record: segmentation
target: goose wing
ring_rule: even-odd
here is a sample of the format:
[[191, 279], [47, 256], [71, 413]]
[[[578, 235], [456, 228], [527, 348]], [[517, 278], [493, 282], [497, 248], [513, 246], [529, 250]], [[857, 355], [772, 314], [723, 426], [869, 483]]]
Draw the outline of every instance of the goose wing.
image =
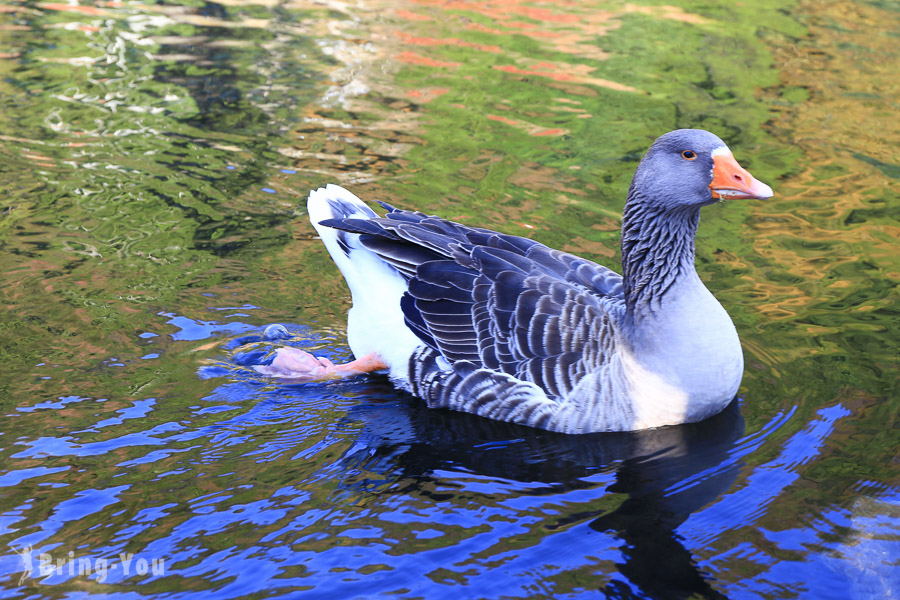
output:
[[417, 212], [399, 210], [384, 204], [390, 211], [383, 219], [331, 219], [321, 224], [357, 234], [362, 244], [400, 272], [408, 281], [408, 291], [400, 301], [407, 325], [425, 343], [452, 364], [471, 363], [472, 368], [503, 373], [541, 387], [550, 399], [563, 399], [586, 373], [601, 366], [612, 353], [614, 341], [611, 318], [624, 309], [621, 277], [610, 269], [573, 255], [551, 249], [535, 241], [460, 224]]

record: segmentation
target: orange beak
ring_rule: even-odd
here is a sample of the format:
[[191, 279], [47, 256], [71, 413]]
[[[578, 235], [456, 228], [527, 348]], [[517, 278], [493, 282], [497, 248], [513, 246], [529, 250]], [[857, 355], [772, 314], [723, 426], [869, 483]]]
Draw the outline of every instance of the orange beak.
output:
[[712, 192], [712, 197], [718, 199], [766, 199], [773, 196], [773, 191], [769, 186], [753, 178], [751, 174], [739, 165], [731, 153], [723, 148], [722, 150], [713, 152], [713, 180], [709, 186]]

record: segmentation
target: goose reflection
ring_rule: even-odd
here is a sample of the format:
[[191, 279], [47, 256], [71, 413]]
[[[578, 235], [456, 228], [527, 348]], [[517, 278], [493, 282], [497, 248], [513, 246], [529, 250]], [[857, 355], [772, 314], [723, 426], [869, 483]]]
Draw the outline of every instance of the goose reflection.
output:
[[[702, 422], [641, 431], [571, 435], [554, 433], [451, 411], [428, 409], [421, 401], [396, 391], [386, 379], [374, 377], [345, 381], [329, 386], [330, 393], [360, 399], [335, 426], [354, 443], [340, 458], [324, 467], [317, 477], [339, 482], [333, 500], [341, 502], [341, 495], [353, 502], [361, 495], [403, 493], [432, 495], [438, 472], [463, 472], [508, 481], [545, 483], [553, 488], [530, 493], [553, 493], [598, 487], [597, 480], [612, 476], [614, 482], [599, 493], [615, 493], [626, 497], [615, 510], [601, 509], [566, 515], [544, 526], [553, 531], [584, 523], [591, 529], [619, 539], [622, 562], [616, 566], [631, 586], [616, 578], [602, 584], [599, 591], [612, 598], [725, 598], [713, 586], [710, 576], [702, 571], [676, 530], [693, 513], [711, 503], [731, 487], [742, 463], [730, 455], [745, 430], [737, 399], [719, 414]], [[242, 347], [232, 358], [240, 366], [259, 361], [271, 352], [245, 346], [249, 338], [242, 338], [232, 345]], [[279, 387], [280, 402], [291, 396], [316, 396], [322, 392], [318, 384]]]
[[[355, 445], [340, 461], [348, 471], [376, 473], [385, 477], [382, 486], [401, 480], [425, 487], [435, 471], [462, 470], [484, 476], [524, 482], [540, 482], [571, 489], [593, 485], [584, 479], [603, 471], [615, 470], [615, 482], [604, 491], [627, 497], [612, 513], [602, 510], [567, 515], [548, 527], [555, 529], [586, 521], [591, 529], [611, 534], [621, 540], [623, 560], [618, 569], [641, 593], [639, 597], [664, 598], [725, 598], [712, 586], [709, 576], [699, 569], [692, 554], [684, 545], [676, 529], [694, 512], [712, 502], [732, 486], [741, 464], [728, 456], [745, 429], [736, 399], [724, 412], [703, 422], [643, 431], [572, 436], [531, 429], [454, 412], [428, 409], [412, 398], [387, 403], [361, 405], [347, 416], [347, 423], [363, 424]], [[397, 397], [387, 382], [370, 381], [358, 391], [365, 397]], [[613, 580], [601, 589], [608, 597], [623, 598], [635, 596], [629, 587]], [[365, 492], [377, 491], [378, 483], [365, 479]]]

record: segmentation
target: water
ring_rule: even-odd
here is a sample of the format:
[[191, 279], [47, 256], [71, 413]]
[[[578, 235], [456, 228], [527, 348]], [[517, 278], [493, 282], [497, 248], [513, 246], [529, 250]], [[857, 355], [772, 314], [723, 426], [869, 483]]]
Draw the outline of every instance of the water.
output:
[[[900, 13], [892, 2], [623, 3], [457, 2], [229, 2], [12, 4], [0, 7], [0, 306], [0, 587], [5, 597], [394, 597], [900, 598], [900, 490], [898, 486], [897, 255], [900, 162], [896, 72]], [[304, 216], [307, 190], [333, 181], [369, 198], [527, 236], [616, 266], [619, 218], [629, 178], [648, 143], [663, 131], [687, 126], [711, 129], [728, 142], [743, 165], [777, 191], [770, 202], [731, 202], [705, 209], [698, 244], [698, 269], [735, 320], [748, 363], [739, 401], [710, 422], [649, 432], [571, 438], [428, 409], [376, 377], [321, 384], [273, 385], [242, 365], [268, 323], [285, 323], [293, 345], [344, 360], [347, 291]]]

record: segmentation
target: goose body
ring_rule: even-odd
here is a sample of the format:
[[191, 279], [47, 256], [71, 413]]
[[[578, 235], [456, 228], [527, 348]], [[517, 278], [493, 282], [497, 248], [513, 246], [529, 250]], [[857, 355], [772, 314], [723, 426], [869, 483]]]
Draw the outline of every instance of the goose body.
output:
[[[366, 370], [385, 369], [394, 384], [425, 400], [430, 407], [442, 407], [563, 433], [636, 430], [702, 420], [723, 410], [736, 395], [743, 372], [742, 348], [730, 317], [701, 281], [694, 267], [694, 239], [701, 207], [724, 198], [768, 198], [773, 192], [740, 167], [720, 138], [702, 130], [678, 130], [658, 138], [639, 165], [628, 194], [622, 229], [623, 275], [590, 261], [529, 240], [384, 205], [388, 212], [380, 217], [349, 191], [332, 184], [309, 194], [309, 217], [350, 287], [353, 305], [348, 315], [348, 341], [355, 356], [365, 358]], [[281, 376], [291, 376], [291, 366], [282, 366]]]

